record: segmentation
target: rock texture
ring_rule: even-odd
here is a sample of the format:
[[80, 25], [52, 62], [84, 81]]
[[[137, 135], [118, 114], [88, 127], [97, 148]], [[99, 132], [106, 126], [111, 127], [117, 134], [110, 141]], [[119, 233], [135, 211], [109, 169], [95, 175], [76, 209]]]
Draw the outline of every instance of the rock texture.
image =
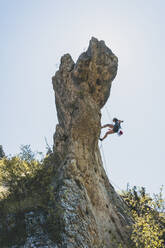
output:
[[127, 209], [124, 203], [116, 193], [113, 187], [109, 182], [104, 170], [98, 146], [98, 140], [100, 133], [100, 123], [101, 115], [100, 110], [106, 102], [110, 94], [111, 84], [117, 73], [118, 59], [105, 44], [104, 41], [99, 41], [93, 37], [86, 52], [82, 53], [75, 64], [69, 54], [64, 55], [61, 59], [61, 63], [59, 69], [53, 78], [53, 84], [59, 123], [56, 128], [56, 132], [54, 136], [54, 152], [56, 159], [56, 167], [57, 165], [55, 184], [55, 209], [58, 213], [56, 225], [56, 236], [59, 238], [55, 241], [58, 247], [76, 248], [77, 247], [85, 248], [118, 247], [120, 243], [125, 247], [129, 247], [129, 236], [127, 228], [130, 222], [127, 216]]
[[[101, 126], [100, 124], [101, 114], [100, 110], [106, 102], [110, 94], [111, 84], [117, 73], [118, 59], [106, 45], [103, 41], [92, 38], [87, 51], [81, 54], [76, 63], [74, 62], [69, 54], [64, 55], [61, 59], [61, 63], [59, 69], [53, 78], [53, 85], [55, 92], [56, 105], [59, 123], [56, 128], [54, 139], [54, 152], [49, 156], [46, 171], [53, 168], [50, 179], [51, 183], [41, 189], [37, 188], [33, 190], [29, 193], [23, 192], [0, 202], [0, 247], [3, 248], [73, 248], [132, 248], [129, 239], [129, 228], [131, 221], [129, 217], [127, 206], [115, 191], [108, 179], [104, 170], [98, 145], [98, 141]], [[46, 172], [43, 176], [47, 177]], [[3, 157], [3, 151], [0, 156]]]

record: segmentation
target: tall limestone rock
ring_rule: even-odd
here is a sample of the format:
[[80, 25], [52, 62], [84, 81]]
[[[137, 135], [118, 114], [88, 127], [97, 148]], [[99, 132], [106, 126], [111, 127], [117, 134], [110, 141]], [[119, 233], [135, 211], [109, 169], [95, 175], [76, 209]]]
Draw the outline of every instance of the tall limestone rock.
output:
[[59, 68], [52, 80], [55, 93], [55, 99], [59, 123], [56, 128], [54, 139], [54, 153], [56, 160], [56, 174], [54, 182], [55, 192], [55, 212], [57, 212], [56, 227], [56, 243], [58, 247], [76, 248], [111, 248], [109, 247], [118, 248], [120, 243], [124, 247], [130, 247], [128, 227], [130, 220], [127, 215], [127, 208], [125, 204], [115, 191], [113, 187], [110, 183], [104, 170], [98, 145], [98, 140], [100, 133], [101, 125], [100, 121], [101, 117], [101, 109], [106, 102], [110, 94], [111, 84], [117, 73], [118, 59], [105, 44], [104, 41], [99, 41], [93, 37], [86, 52], [82, 53], [75, 64], [69, 54], [64, 55], [61, 59], [61, 63]]
[[[40, 170], [31, 174], [20, 167], [21, 172], [19, 181], [14, 173], [12, 183], [16, 190], [8, 188], [9, 184], [4, 183], [5, 188], [1, 186], [0, 193], [0, 248], [94, 248], [131, 248], [133, 247], [129, 240], [129, 226], [131, 226], [131, 221], [128, 209], [124, 202], [116, 192], [110, 183], [104, 170], [98, 145], [98, 141], [101, 127], [100, 123], [101, 115], [100, 110], [106, 102], [110, 94], [111, 84], [116, 75], [117, 71], [118, 59], [106, 45], [103, 41], [92, 38], [87, 51], [81, 54], [78, 60], [75, 64], [69, 54], [64, 55], [61, 59], [61, 64], [59, 69], [53, 78], [53, 85], [55, 92], [56, 105], [59, 123], [56, 128], [54, 139], [54, 151], [44, 161]], [[9, 190], [11, 194], [7, 198], [2, 196]], [[1, 158], [5, 155], [1, 152]]]

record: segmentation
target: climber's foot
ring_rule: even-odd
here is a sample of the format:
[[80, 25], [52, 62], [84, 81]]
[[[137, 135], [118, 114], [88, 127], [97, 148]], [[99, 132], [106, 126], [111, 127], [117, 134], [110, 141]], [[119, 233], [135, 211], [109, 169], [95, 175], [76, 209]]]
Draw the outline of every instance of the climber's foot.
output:
[[104, 139], [100, 138], [98, 139], [101, 141]]

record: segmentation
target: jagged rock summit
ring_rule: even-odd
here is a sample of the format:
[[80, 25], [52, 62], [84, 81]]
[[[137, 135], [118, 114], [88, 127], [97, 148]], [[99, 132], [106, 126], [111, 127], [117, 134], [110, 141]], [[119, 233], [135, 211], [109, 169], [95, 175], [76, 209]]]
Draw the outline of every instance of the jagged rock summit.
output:
[[[129, 240], [130, 235], [129, 228], [131, 221], [128, 209], [124, 202], [116, 192], [110, 183], [104, 170], [98, 144], [98, 139], [100, 135], [101, 125], [101, 109], [106, 102], [110, 94], [111, 84], [117, 73], [118, 59], [105, 44], [104, 41], [99, 41], [95, 38], [92, 38], [87, 51], [81, 54], [76, 63], [74, 62], [69, 54], [64, 55], [61, 59], [61, 63], [59, 68], [52, 80], [55, 93], [55, 99], [59, 123], [56, 127], [56, 131], [54, 137], [54, 150], [41, 164], [38, 169], [34, 170], [34, 164], [29, 164], [24, 161], [18, 163], [19, 159], [13, 158], [20, 169], [18, 174], [20, 177], [13, 173], [12, 184], [7, 184], [6, 193], [2, 186], [0, 190], [0, 224], [0, 248], [94, 248], [131, 248], [133, 247]], [[5, 160], [5, 155], [0, 145], [0, 159]], [[1, 196], [6, 194], [7, 198]], [[22, 169], [27, 166], [27, 170]]]
[[81, 54], [76, 63], [74, 62], [69, 54], [64, 55], [61, 59], [61, 63], [59, 68], [52, 80], [55, 93], [55, 99], [59, 123], [56, 128], [54, 139], [54, 152], [56, 163], [56, 174], [54, 182], [55, 192], [55, 209], [58, 213], [56, 221], [56, 243], [57, 247], [77, 248], [107, 248], [111, 247], [118, 248], [120, 243], [124, 247], [130, 247], [129, 242], [129, 233], [127, 227], [130, 223], [127, 213], [127, 207], [121, 199], [116, 193], [109, 181], [104, 170], [98, 146], [98, 140], [100, 133], [101, 108], [104, 106], [110, 94], [111, 84], [117, 73], [118, 59], [106, 45], [104, 41], [99, 41], [95, 38], [91, 38], [87, 51]]

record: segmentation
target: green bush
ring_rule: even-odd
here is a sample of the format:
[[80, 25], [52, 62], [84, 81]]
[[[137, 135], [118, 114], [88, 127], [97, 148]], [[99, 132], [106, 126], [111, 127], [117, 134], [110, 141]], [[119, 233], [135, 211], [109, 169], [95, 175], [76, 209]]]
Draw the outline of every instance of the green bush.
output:
[[37, 153], [33, 153], [29, 145], [21, 147], [21, 152], [18, 156], [8, 157], [4, 157], [0, 159], [0, 200], [8, 200], [12, 198], [16, 198], [18, 200], [24, 198], [32, 193], [37, 192], [41, 195], [41, 191], [44, 193], [49, 190], [54, 168], [53, 163], [51, 160], [52, 154], [47, 155], [44, 159], [40, 161], [35, 158]]
[[155, 194], [153, 199], [151, 198], [149, 194], [146, 194], [145, 189], [144, 187], [138, 189], [134, 186], [133, 189], [129, 189], [127, 192], [123, 192], [122, 196], [131, 210], [134, 221], [132, 234], [131, 238], [133, 241], [135, 245], [135, 247], [142, 248], [160, 248], [164, 247], [165, 243], [164, 237], [165, 233], [165, 215], [164, 211], [165, 207], [165, 201], [162, 196], [162, 187], [159, 194]]

